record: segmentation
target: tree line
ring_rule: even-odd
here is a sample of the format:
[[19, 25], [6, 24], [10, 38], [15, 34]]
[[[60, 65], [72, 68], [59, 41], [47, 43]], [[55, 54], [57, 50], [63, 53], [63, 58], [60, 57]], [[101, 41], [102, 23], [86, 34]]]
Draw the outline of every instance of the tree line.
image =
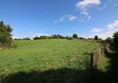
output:
[[78, 35], [77, 34], [73, 34], [73, 36], [72, 37], [60, 35], [61, 34], [54, 34], [50, 36], [45, 36], [45, 35], [38, 37], [40, 36], [37, 36], [33, 38], [34, 40], [43, 39], [70, 39], [70, 40], [74, 38], [78, 38]]
[[[78, 37], [78, 34], [74, 33], [76, 34], [74, 34], [71, 36], [65, 36], [58, 34], [54, 34], [50, 36], [43, 35], [39, 36], [35, 36], [33, 39], [33, 40], [46, 39], [66, 39], [70, 40], [75, 39], [87, 39], [83, 37]], [[94, 37], [95, 38], [89, 38], [86, 40], [103, 40], [96, 35]], [[24, 38], [16, 38], [13, 40], [32, 40], [28, 37]]]

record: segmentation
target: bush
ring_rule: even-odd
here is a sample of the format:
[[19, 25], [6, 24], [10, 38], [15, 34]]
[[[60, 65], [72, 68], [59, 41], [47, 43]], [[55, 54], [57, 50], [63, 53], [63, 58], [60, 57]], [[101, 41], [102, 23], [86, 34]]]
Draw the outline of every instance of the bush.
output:
[[8, 34], [0, 34], [0, 38], [1, 46], [4, 47], [10, 47], [12, 43], [12, 37]]
[[113, 40], [116, 48], [118, 49], [118, 31], [116, 32], [115, 32], [113, 36], [115, 38]]
[[109, 43], [110, 45], [110, 46], [114, 47], [114, 45], [113, 38], [107, 37], [109, 38], [106, 38], [105, 42]]
[[3, 47], [10, 47], [12, 43], [12, 37], [11, 36], [13, 35], [9, 34], [12, 32], [12, 27], [11, 29], [10, 25], [5, 25], [3, 21], [1, 21], [0, 24], [0, 46]]
[[74, 38], [73, 37], [69, 37], [68, 40], [73, 40]]

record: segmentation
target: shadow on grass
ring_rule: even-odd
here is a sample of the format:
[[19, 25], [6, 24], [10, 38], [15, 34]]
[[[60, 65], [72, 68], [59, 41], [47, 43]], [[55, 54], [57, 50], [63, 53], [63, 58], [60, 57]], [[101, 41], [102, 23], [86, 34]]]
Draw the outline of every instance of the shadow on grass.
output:
[[6, 77], [1, 80], [1, 83], [90, 83], [90, 77], [89, 77], [90, 75], [86, 73], [87, 71], [78, 70], [66, 68], [61, 68], [59, 69], [52, 69], [45, 71], [38, 71], [24, 72], [20, 72], [13, 74], [10, 75]]
[[108, 53], [106, 54], [109, 59], [110, 57], [110, 66], [108, 68], [107, 76], [107, 80], [108, 82], [106, 83], [118, 83], [118, 51], [113, 51], [115, 52], [108, 52], [110, 53], [106, 52]]

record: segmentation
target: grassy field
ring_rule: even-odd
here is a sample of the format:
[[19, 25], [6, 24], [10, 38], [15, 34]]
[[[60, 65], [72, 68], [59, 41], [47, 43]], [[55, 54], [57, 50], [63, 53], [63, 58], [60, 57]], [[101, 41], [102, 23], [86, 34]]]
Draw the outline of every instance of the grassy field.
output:
[[[0, 50], [0, 76], [6, 76], [18, 73], [19, 72], [25, 72], [38, 71], [42, 71], [40, 72], [51, 70], [55, 71], [59, 69], [63, 69], [61, 70], [62, 72], [64, 69], [70, 71], [70, 69], [73, 70], [85, 70], [87, 66], [86, 63], [87, 65], [90, 61], [90, 53], [92, 52], [100, 46], [100, 44], [95, 42], [90, 41], [76, 40], [65, 40], [57, 39], [59, 40], [53, 39], [49, 40], [24, 40], [14, 41], [15, 44], [16, 42], [17, 48], [8, 49], [2, 50]], [[22, 81], [18, 83], [24, 83], [27, 81]], [[12, 80], [12, 83], [14, 83], [17, 81], [13, 82]], [[2, 83], [6, 83], [8, 82], [4, 82]], [[49, 82], [45, 82], [43, 83], [47, 83]], [[29, 82], [32, 83], [34, 82]], [[27, 75], [26, 76], [27, 78]]]

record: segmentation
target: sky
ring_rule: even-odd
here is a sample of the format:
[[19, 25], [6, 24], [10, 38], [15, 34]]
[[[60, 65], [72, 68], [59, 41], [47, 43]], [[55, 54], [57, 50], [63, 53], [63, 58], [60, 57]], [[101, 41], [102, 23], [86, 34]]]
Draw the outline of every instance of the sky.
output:
[[13, 33], [12, 31], [13, 37], [14, 38], [21, 38], [28, 37], [32, 38], [36, 36], [45, 35], [60, 34], [66, 36], [72, 36], [75, 32], [79, 36], [88, 38], [89, 37], [93, 37], [96, 35], [101, 38], [104, 39], [108, 37], [112, 37], [114, 32], [118, 31], [118, 0], [0, 0], [0, 21], [5, 21], [3, 22], [7, 25], [8, 23], [13, 29]]

